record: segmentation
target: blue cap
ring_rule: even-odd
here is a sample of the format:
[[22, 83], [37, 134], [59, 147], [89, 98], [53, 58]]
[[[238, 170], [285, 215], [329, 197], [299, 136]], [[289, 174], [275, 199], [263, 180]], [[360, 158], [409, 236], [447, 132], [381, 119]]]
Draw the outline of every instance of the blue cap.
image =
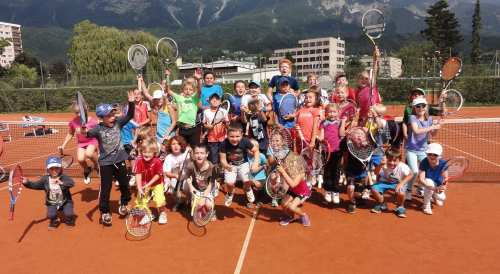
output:
[[52, 167], [61, 167], [62, 165], [60, 157], [52, 156], [48, 158], [46, 162], [47, 168], [48, 169]]
[[258, 87], [262, 87], [261, 86], [260, 82], [258, 82], [254, 80], [253, 80], [249, 82], [248, 86], [249, 88], [251, 84], [254, 84], [258, 86]]
[[96, 114], [98, 117], [102, 117], [108, 115], [112, 110], [116, 110], [116, 108], [113, 108], [111, 104], [99, 104], [97, 108], [96, 109]]
[[281, 77], [278, 82], [278, 86], [285, 82], [290, 83], [289, 79], [287, 78], [289, 77]]

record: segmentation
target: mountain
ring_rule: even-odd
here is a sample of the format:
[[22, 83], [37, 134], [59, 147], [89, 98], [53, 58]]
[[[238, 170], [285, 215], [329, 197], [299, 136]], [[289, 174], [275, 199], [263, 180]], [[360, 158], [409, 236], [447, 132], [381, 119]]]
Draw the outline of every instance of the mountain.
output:
[[[65, 61], [69, 59], [64, 53], [71, 43], [73, 25], [87, 19], [100, 26], [108, 26], [120, 29], [146, 30], [159, 37], [168, 36], [177, 40], [180, 47], [182, 56], [188, 61], [194, 56], [220, 56], [220, 49], [243, 50], [256, 53], [279, 48], [295, 46], [298, 39], [327, 36], [339, 36], [343, 38], [356, 40], [360, 33], [360, 19], [365, 11], [371, 8], [380, 9], [386, 17], [387, 27], [383, 37], [390, 40], [421, 40], [420, 35], [414, 35], [426, 26], [424, 21], [427, 7], [437, 0], [339, 0], [98, 0], [3, 0], [0, 4], [0, 21], [21, 24], [25, 51], [36, 54], [43, 62], [54, 62], [57, 58]], [[500, 16], [500, 5], [498, 0], [482, 0], [483, 36], [500, 36]], [[456, 13], [463, 34], [469, 35], [471, 30], [471, 18], [474, 8], [475, 0], [450, 0], [451, 11]], [[396, 38], [388, 38], [397, 34]]]

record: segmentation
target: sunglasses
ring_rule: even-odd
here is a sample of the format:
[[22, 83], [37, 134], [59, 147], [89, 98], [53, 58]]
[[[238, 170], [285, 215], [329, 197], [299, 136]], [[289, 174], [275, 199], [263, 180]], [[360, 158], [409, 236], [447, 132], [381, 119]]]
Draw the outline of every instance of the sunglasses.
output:
[[426, 105], [420, 104], [422, 105], [417, 105], [414, 107], [418, 109], [422, 108], [426, 108], [428, 106]]
[[439, 155], [438, 154], [428, 153], [425, 155], [429, 156], [438, 157]]

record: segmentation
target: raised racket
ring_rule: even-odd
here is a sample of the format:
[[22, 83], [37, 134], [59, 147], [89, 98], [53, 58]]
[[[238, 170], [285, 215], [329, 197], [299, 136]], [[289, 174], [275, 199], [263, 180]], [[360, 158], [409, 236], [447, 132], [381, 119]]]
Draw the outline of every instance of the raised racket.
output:
[[[399, 128], [396, 122], [394, 117], [387, 115], [379, 115], [370, 121], [370, 129], [369, 131], [372, 139], [378, 147], [381, 147], [385, 155], [385, 151], [397, 140], [399, 133]], [[379, 127], [377, 122], [380, 120], [381, 124], [386, 124], [381, 128]], [[387, 168], [387, 165], [384, 165], [384, 168]]]
[[448, 89], [449, 86], [455, 77], [459, 75], [461, 71], [462, 66], [462, 62], [460, 58], [454, 57], [453, 57], [446, 60], [441, 68], [440, 73], [441, 78], [443, 81], [443, 91]]
[[283, 198], [285, 195], [289, 187], [287, 183], [285, 181], [283, 177], [279, 176], [277, 172], [273, 171], [267, 176], [266, 181], [265, 188], [266, 192], [273, 200], [277, 200]]
[[[164, 65], [165, 68], [167, 69], [177, 60], [179, 51], [178, 52], [178, 47], [176, 43], [173, 39], [166, 37], [160, 39], [157, 43], [156, 48], [157, 55]], [[167, 75], [167, 85], [170, 85], [170, 82], [169, 75]]]
[[140, 205], [145, 195], [140, 195], [140, 202], [133, 207], [128, 214], [126, 218], [126, 228], [129, 233], [133, 236], [138, 237], [142, 237], [147, 235], [150, 233], [152, 226], [152, 214], [149, 208], [146, 204]]
[[85, 127], [85, 125], [88, 121], [88, 113], [87, 109], [88, 105], [80, 92], [77, 92], [76, 99], [77, 104], [79, 109], [79, 114], [80, 122], [82, 123], [82, 127]]
[[469, 165], [469, 160], [464, 157], [460, 156], [456, 156], [446, 161], [446, 162], [441, 169], [441, 174], [443, 174], [444, 180], [443, 185], [445, 185], [450, 181], [458, 177], [464, 173], [467, 169]]
[[15, 204], [21, 193], [23, 186], [22, 179], [23, 175], [23, 171], [19, 165], [14, 165], [11, 169], [9, 176], [9, 190], [11, 198], [11, 203], [9, 216], [9, 220], [13, 220]]
[[[205, 140], [209, 133], [213, 128], [216, 125], [221, 123], [222, 122], [227, 120], [226, 114], [228, 113], [230, 109], [230, 105], [229, 101], [226, 100], [221, 103], [217, 109], [211, 122], [212, 128], [209, 129], [204, 132], [202, 136], [202, 140]], [[226, 111], [225, 112], [220, 110], [222, 109]]]
[[442, 118], [443, 118], [447, 115], [454, 114], [460, 109], [463, 103], [463, 98], [461, 94], [457, 91], [453, 89], [443, 91], [440, 95], [439, 100], [439, 105], [442, 112]]
[[321, 140], [323, 141], [318, 141], [318, 144], [317, 149], [320, 154], [322, 157], [322, 161], [323, 165], [321, 168], [320, 173], [318, 176], [318, 188], [321, 188], [322, 186], [324, 170], [323, 168], [329, 160], [331, 153], [330, 149], [331, 151], [330, 145], [326, 139]]
[[370, 69], [369, 76], [369, 92], [370, 106], [374, 105], [373, 104], [373, 96], [374, 90], [373, 92], [374, 87], [373, 82], [374, 84], [374, 79], [375, 75], [373, 73], [373, 69]]
[[288, 115], [292, 115], [295, 114], [296, 109], [298, 105], [298, 100], [296, 96], [292, 93], [286, 93], [281, 99], [279, 103], [279, 112], [282, 118], [286, 120], [293, 119], [291, 118], [287, 119]]
[[198, 193], [198, 191], [193, 191], [194, 200], [193, 205], [191, 211], [192, 220], [197, 227], [202, 227], [209, 223], [211, 219], [214, 214], [214, 203], [213, 199], [207, 198], [206, 196], [202, 196], [202, 193]]
[[380, 38], [385, 29], [385, 20], [383, 15], [380, 10], [374, 9], [370, 9], [364, 13], [361, 23], [362, 29], [365, 34], [371, 41], [374, 44], [375, 52], [379, 50], [377, 44], [376, 39]]
[[[147, 48], [140, 44], [135, 44], [130, 47], [128, 51], [128, 61], [137, 75], [142, 74], [143, 70], [147, 63], [149, 59], [149, 54]], [[138, 90], [142, 91], [141, 90], [141, 85], [139, 81], [138, 86]]]
[[347, 146], [351, 154], [356, 158], [364, 165], [366, 165], [366, 163], [371, 156], [375, 148], [375, 146], [371, 140], [369, 133], [365, 132], [366, 128], [357, 127], [352, 129], [351, 133], [348, 138], [347, 142]]
[[68, 169], [72, 164], [74, 160], [72, 156], [67, 154], [62, 154], [60, 157], [63, 169]]

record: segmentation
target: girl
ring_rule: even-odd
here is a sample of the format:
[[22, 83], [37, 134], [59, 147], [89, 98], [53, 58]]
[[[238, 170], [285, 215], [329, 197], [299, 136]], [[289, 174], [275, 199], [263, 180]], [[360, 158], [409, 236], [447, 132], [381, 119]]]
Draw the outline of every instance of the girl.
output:
[[[308, 148], [312, 150], [315, 146], [315, 141], [317, 134], [318, 125], [320, 117], [320, 112], [319, 108], [321, 105], [321, 97], [319, 93], [311, 91], [308, 91], [305, 95], [304, 103], [304, 107], [300, 109], [296, 112], [295, 123], [295, 130], [300, 131], [305, 141], [309, 143]], [[303, 147], [304, 143], [300, 138], [297, 141], [297, 151], [301, 151], [306, 148]]]
[[441, 119], [438, 123], [434, 125], [433, 118], [428, 115], [427, 102], [424, 98], [418, 98], [412, 101], [412, 114], [409, 119], [408, 124], [408, 137], [405, 143], [405, 152], [408, 164], [413, 174], [413, 178], [408, 182], [405, 200], [411, 200], [413, 188], [418, 171], [417, 159], [421, 162], [426, 156], [425, 152], [428, 146], [427, 142], [430, 134], [431, 136], [435, 137], [444, 121]]
[[355, 101], [360, 109], [359, 114], [359, 121], [363, 120], [367, 116], [370, 106], [372, 106], [376, 103], [380, 103], [379, 95], [376, 88], [377, 61], [379, 54], [377, 50], [373, 55], [373, 97], [370, 105], [370, 94], [369, 85], [370, 81], [369, 74], [365, 71], [359, 74], [357, 78], [357, 82], [358, 86], [354, 91], [356, 100]]
[[[279, 224], [283, 226], [289, 224], [294, 218], [294, 213], [300, 216], [300, 221], [303, 226], [310, 226], [310, 222], [306, 213], [302, 211], [299, 207], [308, 197], [310, 193], [310, 189], [304, 179], [305, 175], [301, 157], [296, 153], [292, 152], [285, 158], [284, 163], [278, 165], [276, 170], [289, 186], [289, 189], [281, 201], [281, 205], [286, 215], [281, 220]], [[276, 180], [276, 173], [271, 178], [272, 180]]]
[[[81, 134], [80, 130], [82, 126], [80, 119], [79, 109], [76, 102], [72, 102], [68, 108], [69, 109], [73, 109], [76, 117], [72, 119], [68, 125], [69, 129], [68, 133], [62, 145], [58, 148], [61, 155], [64, 154], [64, 150], [66, 146], [70, 141], [76, 133], [77, 137], [77, 160], [83, 169], [84, 181], [85, 184], [89, 184], [91, 179], [90, 180], [90, 175], [92, 168], [87, 165], [86, 159], [89, 158], [94, 165], [95, 170], [99, 173], [98, 163], [97, 158], [97, 154], [93, 154], [98, 146], [97, 138], [86, 138]], [[99, 123], [98, 121], [89, 116], [88, 121], [85, 125], [89, 130]], [[88, 106], [89, 105], [85, 104], [87, 109], [88, 112]]]
[[[177, 199], [177, 204], [173, 207], [172, 211], [176, 212], [182, 208], [185, 204], [182, 198], [181, 193], [184, 183], [186, 168], [189, 162], [191, 162], [190, 148], [184, 138], [180, 136], [174, 136], [168, 140], [166, 147], [166, 157], [163, 166], [164, 178], [164, 189], [166, 193], [170, 194], [174, 193]], [[180, 186], [176, 188], [176, 187], [179, 182]], [[182, 166], [182, 171], [179, 170]]]
[[324, 139], [330, 144], [330, 157], [324, 166], [324, 186], [325, 192], [324, 197], [327, 202], [339, 203], [339, 195], [340, 189], [339, 185], [340, 173], [340, 165], [343, 155], [339, 148], [339, 144], [343, 136], [340, 129], [345, 127], [346, 117], [341, 121], [337, 121], [340, 113], [340, 107], [337, 103], [332, 103], [327, 105], [325, 110], [326, 120], [320, 124], [319, 128], [320, 132], [318, 140], [321, 141]]

